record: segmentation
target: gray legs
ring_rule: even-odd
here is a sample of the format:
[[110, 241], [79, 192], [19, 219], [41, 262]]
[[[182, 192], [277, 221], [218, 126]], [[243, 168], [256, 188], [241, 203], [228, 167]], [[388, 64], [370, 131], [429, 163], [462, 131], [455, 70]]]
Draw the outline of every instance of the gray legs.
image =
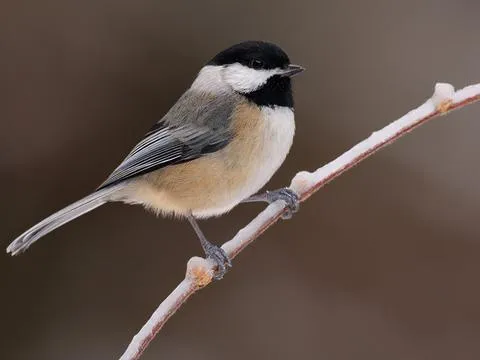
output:
[[230, 260], [224, 250], [208, 241], [198, 225], [197, 221], [195, 219], [191, 213], [187, 217], [195, 232], [200, 241], [202, 247], [207, 257], [213, 260], [217, 265], [217, 270], [216, 274], [214, 278], [218, 280], [222, 279], [224, 275], [232, 265]]
[[[213, 260], [217, 266], [217, 271], [215, 277], [216, 281], [222, 278], [232, 265], [230, 260], [224, 250], [208, 241], [198, 225], [196, 220], [191, 213], [187, 217], [195, 232], [207, 257]], [[287, 211], [283, 216], [284, 219], [288, 219], [292, 217], [293, 213], [297, 212], [299, 208], [299, 199], [297, 194], [289, 188], [283, 188], [272, 191], [268, 191], [262, 194], [254, 195], [242, 201], [243, 202], [263, 202], [272, 203], [278, 200], [283, 200], [286, 204]]]

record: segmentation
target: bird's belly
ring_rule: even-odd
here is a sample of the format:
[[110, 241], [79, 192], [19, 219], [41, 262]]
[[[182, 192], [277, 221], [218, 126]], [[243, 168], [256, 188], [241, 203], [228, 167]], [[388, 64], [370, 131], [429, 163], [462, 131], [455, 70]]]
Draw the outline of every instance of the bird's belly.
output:
[[197, 217], [202, 218], [220, 215], [228, 211], [244, 199], [257, 192], [264, 186], [283, 162], [291, 146], [295, 129], [293, 112], [290, 108], [277, 107], [255, 110], [261, 112], [255, 116], [244, 116], [249, 119], [258, 119], [249, 123], [243, 119], [237, 119], [242, 125], [237, 124], [236, 135], [226, 147], [216, 152], [186, 163], [167, 167], [149, 174], [140, 179], [135, 186], [135, 202], [139, 202], [157, 212], [181, 215], [191, 212]]

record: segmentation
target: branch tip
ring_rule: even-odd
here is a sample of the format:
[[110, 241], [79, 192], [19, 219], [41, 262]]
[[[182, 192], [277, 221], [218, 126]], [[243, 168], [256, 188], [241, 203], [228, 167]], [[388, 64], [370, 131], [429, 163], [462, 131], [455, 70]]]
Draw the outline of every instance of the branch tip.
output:
[[192, 257], [187, 264], [186, 279], [193, 281], [199, 288], [203, 287], [207, 285], [211, 282], [213, 278], [214, 272], [212, 265], [208, 260], [200, 257]]
[[451, 84], [445, 83], [436, 83], [434, 93], [431, 99], [436, 110], [441, 113], [445, 113], [449, 110], [453, 103], [453, 98], [455, 94], [455, 89]]
[[307, 171], [299, 171], [294, 177], [291, 182], [290, 187], [293, 190], [298, 194], [300, 195], [304, 193], [311, 185], [312, 181], [312, 173], [311, 173]]

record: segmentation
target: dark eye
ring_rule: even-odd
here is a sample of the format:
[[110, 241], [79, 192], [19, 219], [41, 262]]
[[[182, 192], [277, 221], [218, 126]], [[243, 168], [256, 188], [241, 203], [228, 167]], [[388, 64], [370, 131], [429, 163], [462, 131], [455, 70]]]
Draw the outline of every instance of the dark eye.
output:
[[250, 62], [250, 67], [256, 69], [258, 69], [263, 68], [264, 64], [265, 63], [261, 60], [257, 59], [252, 59]]

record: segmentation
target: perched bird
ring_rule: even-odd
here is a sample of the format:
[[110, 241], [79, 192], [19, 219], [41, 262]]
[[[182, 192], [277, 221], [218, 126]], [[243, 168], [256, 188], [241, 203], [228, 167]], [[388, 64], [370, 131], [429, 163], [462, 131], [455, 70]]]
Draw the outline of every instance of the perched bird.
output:
[[291, 77], [303, 71], [301, 66], [291, 64], [288, 55], [275, 44], [259, 41], [247, 41], [232, 46], [219, 53], [202, 68], [191, 86], [179, 99], [161, 120], [157, 122], [99, 188], [95, 192], [55, 213], [23, 233], [8, 246], [7, 251], [13, 255], [23, 252], [33, 243], [58, 227], [108, 202], [118, 201], [131, 204], [139, 204], [160, 214], [172, 214], [187, 218], [193, 227], [207, 256], [217, 263], [217, 278], [221, 278], [231, 265], [230, 260], [222, 249], [208, 241], [198, 226], [196, 219], [222, 215], [241, 202], [285, 200], [290, 214], [298, 209], [298, 197], [294, 192], [286, 188], [251, 196], [264, 186], [283, 162], [292, 144], [295, 129]]

